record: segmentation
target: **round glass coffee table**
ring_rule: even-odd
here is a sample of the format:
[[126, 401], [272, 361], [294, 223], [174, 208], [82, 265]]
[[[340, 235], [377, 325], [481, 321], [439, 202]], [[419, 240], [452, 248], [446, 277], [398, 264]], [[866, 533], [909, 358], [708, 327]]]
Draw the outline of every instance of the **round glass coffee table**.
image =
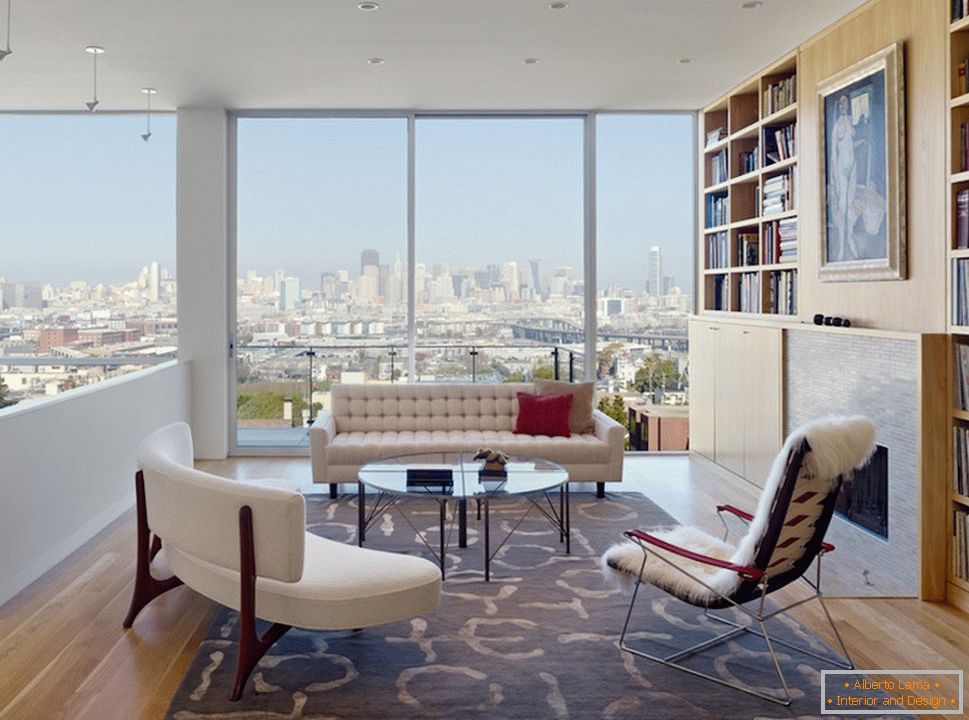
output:
[[[469, 499], [476, 503], [478, 520], [482, 520], [485, 581], [490, 581], [490, 562], [533, 509], [541, 513], [559, 533], [566, 552], [570, 554], [569, 474], [562, 466], [546, 460], [517, 456], [510, 456], [502, 474], [485, 470], [484, 460], [473, 460], [474, 453], [453, 452], [400, 455], [364, 464], [358, 471], [358, 545], [363, 545], [368, 529], [387, 512], [404, 500], [425, 499], [439, 502], [440, 547], [436, 550], [401, 511], [403, 517], [439, 562], [443, 579], [445, 572], [445, 560], [450, 530], [446, 532], [449, 503], [457, 506], [451, 517], [451, 530], [456, 518], [458, 525], [458, 546], [467, 547], [467, 511]], [[529, 500], [527, 509], [495, 549], [491, 550], [490, 523], [490, 500], [508, 496], [521, 496]], [[367, 488], [376, 491], [368, 510]], [[556, 492], [557, 503], [550, 493]]]

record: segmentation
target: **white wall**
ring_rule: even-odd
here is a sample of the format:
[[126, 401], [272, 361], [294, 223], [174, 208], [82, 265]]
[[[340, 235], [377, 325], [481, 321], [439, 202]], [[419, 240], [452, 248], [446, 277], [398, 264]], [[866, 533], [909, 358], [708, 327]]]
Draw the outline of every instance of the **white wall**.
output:
[[190, 418], [191, 366], [175, 362], [85, 387], [40, 403], [0, 411], [0, 605], [9, 599], [96, 534], [134, 504], [135, 451], [138, 444], [148, 433], [167, 423]]
[[196, 457], [210, 459], [226, 458], [228, 450], [228, 402], [230, 328], [228, 323], [227, 192], [227, 115], [223, 108], [179, 108], [178, 113], [177, 167], [177, 268], [178, 290], [178, 358], [192, 363], [192, 424]]

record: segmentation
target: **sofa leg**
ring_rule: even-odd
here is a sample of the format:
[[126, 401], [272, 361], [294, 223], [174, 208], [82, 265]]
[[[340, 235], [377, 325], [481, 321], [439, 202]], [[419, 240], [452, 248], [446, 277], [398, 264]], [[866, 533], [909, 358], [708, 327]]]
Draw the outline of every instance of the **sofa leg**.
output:
[[260, 638], [256, 630], [255, 601], [256, 572], [254, 556], [254, 546], [252, 512], [250, 506], [244, 506], [239, 510], [240, 530], [240, 599], [239, 650], [235, 680], [229, 699], [234, 702], [241, 698], [243, 689], [253, 669], [269, 648], [289, 630], [290, 626], [275, 622]]
[[605, 497], [605, 482], [596, 482], [596, 498], [601, 499]]
[[336, 499], [338, 496], [338, 483], [329, 483], [329, 495], [330, 499]]
[[135, 619], [142, 609], [157, 597], [171, 589], [182, 584], [181, 580], [175, 576], [162, 580], [157, 580], [151, 575], [150, 568], [151, 561], [161, 549], [162, 543], [158, 536], [152, 536], [147, 520], [144, 480], [143, 472], [139, 470], [135, 475], [136, 493], [137, 554], [135, 586], [128, 614], [123, 622], [123, 629], [131, 628]]

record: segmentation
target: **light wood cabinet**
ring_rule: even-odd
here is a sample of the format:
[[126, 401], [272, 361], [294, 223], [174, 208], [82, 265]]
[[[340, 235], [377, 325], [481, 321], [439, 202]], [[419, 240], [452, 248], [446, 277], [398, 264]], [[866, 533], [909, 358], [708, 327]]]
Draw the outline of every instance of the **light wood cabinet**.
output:
[[747, 325], [693, 319], [690, 324], [690, 426], [691, 448], [732, 472], [762, 487], [783, 439], [782, 388], [782, 330], [777, 327]]
[[717, 334], [720, 327], [714, 322], [692, 321], [689, 325], [689, 336], [690, 358], [689, 362], [690, 382], [689, 387], [690, 397], [689, 436], [691, 449], [713, 460], [715, 454], [715, 378], [717, 354]]

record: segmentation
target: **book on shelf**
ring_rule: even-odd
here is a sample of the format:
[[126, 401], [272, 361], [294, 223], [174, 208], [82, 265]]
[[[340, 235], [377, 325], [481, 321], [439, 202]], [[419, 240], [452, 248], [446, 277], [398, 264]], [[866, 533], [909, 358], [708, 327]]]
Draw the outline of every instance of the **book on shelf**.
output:
[[962, 122], [960, 126], [959, 139], [960, 144], [959, 167], [960, 172], [969, 170], [969, 122]]
[[969, 344], [957, 343], [955, 346], [955, 370], [957, 390], [957, 408], [961, 410], [969, 410]]
[[717, 185], [726, 182], [728, 178], [727, 151], [724, 148], [710, 158], [711, 180], [711, 185]]
[[728, 310], [728, 299], [727, 295], [728, 287], [728, 276], [724, 275], [718, 275], [713, 277], [713, 310]]
[[764, 133], [766, 166], [780, 162], [795, 156], [797, 152], [796, 141], [796, 123], [790, 123], [782, 126], [765, 128]]
[[953, 513], [952, 536], [952, 575], [964, 581], [969, 580], [969, 554], [967, 554], [967, 531], [969, 527], [969, 512], [961, 509], [954, 509]]
[[768, 177], [763, 181], [762, 204], [762, 215], [766, 216], [781, 213], [794, 208], [794, 200], [796, 192], [796, 168], [792, 167], [782, 173]]
[[759, 168], [759, 145], [754, 145], [751, 151], [741, 151], [738, 156], [738, 176], [747, 174], [753, 172]]
[[792, 104], [797, 100], [796, 93], [796, 73], [788, 77], [767, 85], [763, 92], [763, 115], [767, 116], [779, 111]]
[[708, 260], [707, 269], [716, 269], [729, 267], [729, 234], [725, 231], [720, 231], [707, 236], [707, 240]]
[[969, 0], [951, 0], [951, 19], [953, 23], [969, 15]]
[[737, 232], [738, 266], [751, 266], [759, 264], [759, 245], [760, 247], [759, 235], [757, 231], [741, 230]]
[[797, 273], [793, 270], [784, 270], [770, 272], [768, 292], [768, 312], [776, 314], [791, 315], [796, 314]]
[[969, 495], [969, 426], [958, 424], [953, 427], [953, 466], [954, 470], [953, 489], [955, 493], [965, 496]]
[[955, 245], [955, 249], [969, 249], [969, 188], [958, 190], [956, 195], [955, 212], [955, 228], [956, 232]]
[[759, 313], [761, 309], [760, 274], [755, 272], [749, 272], [740, 274], [739, 283], [739, 303], [741, 312]]
[[724, 193], [720, 194], [714, 193], [705, 196], [706, 202], [706, 227], [709, 228], [725, 225], [729, 222], [729, 214], [728, 210], [729, 206], [728, 196]]
[[715, 144], [724, 138], [724, 127], [718, 127], [707, 132], [706, 137], [706, 142], [705, 147], [709, 147]]
[[952, 270], [952, 321], [954, 325], [969, 325], [969, 297], [967, 297], [967, 274], [969, 270], [969, 259], [963, 258], [953, 259]]

